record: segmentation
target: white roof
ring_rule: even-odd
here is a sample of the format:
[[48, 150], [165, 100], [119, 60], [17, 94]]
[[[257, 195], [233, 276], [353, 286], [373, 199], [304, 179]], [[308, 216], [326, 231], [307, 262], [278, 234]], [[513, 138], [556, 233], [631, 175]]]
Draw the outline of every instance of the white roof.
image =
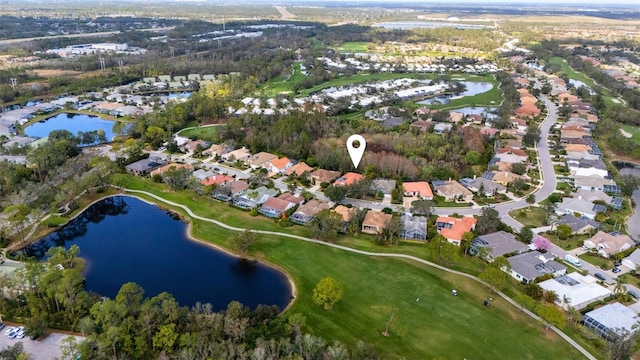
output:
[[635, 312], [631, 309], [617, 302], [609, 304], [587, 313], [585, 315], [595, 320], [609, 329], [625, 329], [632, 333], [638, 330], [635, 326], [640, 320]]
[[571, 300], [567, 303], [576, 308], [580, 308], [600, 298], [603, 298], [612, 294], [612, 292], [597, 283], [597, 279], [590, 275], [584, 276], [576, 272], [560, 277], [544, 281], [539, 284], [544, 290], [553, 291], [558, 295], [558, 302], [562, 302], [565, 297]]

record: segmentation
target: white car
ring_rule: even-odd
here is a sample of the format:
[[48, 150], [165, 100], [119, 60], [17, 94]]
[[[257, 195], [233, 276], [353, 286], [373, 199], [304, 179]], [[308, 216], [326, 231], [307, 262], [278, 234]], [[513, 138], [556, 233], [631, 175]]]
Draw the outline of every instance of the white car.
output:
[[5, 332], [5, 336], [6, 335], [8, 336], [10, 333], [15, 331], [17, 329], [14, 327], [8, 327]]

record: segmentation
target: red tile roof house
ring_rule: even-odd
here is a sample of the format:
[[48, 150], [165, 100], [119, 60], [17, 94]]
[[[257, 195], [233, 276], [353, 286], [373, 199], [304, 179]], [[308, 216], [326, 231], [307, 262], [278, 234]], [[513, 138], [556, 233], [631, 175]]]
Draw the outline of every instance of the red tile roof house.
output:
[[218, 185], [230, 182], [234, 180], [233, 177], [225, 175], [215, 175], [204, 179], [200, 181], [201, 184], [205, 186]]
[[272, 197], [270, 197], [259, 207], [258, 211], [259, 213], [271, 218], [276, 218], [281, 217], [284, 212], [294, 207], [297, 204], [286, 200]]
[[332, 171], [323, 169], [319, 169], [315, 171], [314, 171], [310, 174], [311, 178], [317, 183], [315, 184], [319, 184], [324, 182], [329, 183], [336, 179], [340, 176], [340, 172], [336, 171]]
[[304, 162], [300, 162], [287, 169], [284, 174], [288, 176], [295, 174], [299, 177], [303, 175], [305, 173], [310, 174], [313, 170], [313, 168], [308, 165]]
[[414, 196], [412, 197], [418, 196], [423, 199], [429, 200], [433, 200], [433, 194], [430, 185], [426, 182], [403, 182], [403, 188], [404, 196]]
[[343, 175], [334, 182], [335, 187], [336, 186], [347, 186], [352, 185], [356, 183], [365, 179], [366, 178], [362, 175], [357, 173], [352, 172], [348, 172]]
[[293, 164], [290, 159], [286, 158], [288, 157], [285, 157], [277, 159], [271, 161], [267, 166], [267, 168], [269, 172], [278, 173], [283, 173], [288, 169], [293, 166]]
[[362, 223], [362, 233], [371, 234], [375, 235], [381, 233], [391, 220], [393, 215], [387, 214], [377, 211], [368, 211]]
[[328, 203], [319, 201], [315, 199], [311, 199], [310, 201], [305, 204], [300, 206], [292, 215], [291, 218], [292, 222], [303, 225], [309, 225], [313, 219], [316, 214], [321, 211], [329, 208]]
[[451, 217], [438, 217], [436, 221], [436, 227], [440, 235], [444, 236], [452, 244], [459, 246], [461, 245], [462, 237], [465, 232], [470, 232], [474, 230], [477, 223], [477, 219], [472, 217], [464, 217], [460, 219]]

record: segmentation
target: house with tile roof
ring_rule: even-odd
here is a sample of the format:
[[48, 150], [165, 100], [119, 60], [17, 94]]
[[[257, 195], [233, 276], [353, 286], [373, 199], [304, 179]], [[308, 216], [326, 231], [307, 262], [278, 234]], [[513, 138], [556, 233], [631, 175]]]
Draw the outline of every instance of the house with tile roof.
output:
[[495, 182], [504, 186], [508, 186], [510, 184], [516, 179], [522, 179], [523, 181], [527, 181], [527, 177], [510, 172], [504, 171], [493, 171], [494, 176], [492, 180]]
[[449, 202], [458, 201], [463, 201], [468, 202], [473, 200], [473, 193], [462, 185], [456, 180], [451, 180], [447, 181], [435, 181], [432, 183], [435, 194], [444, 197], [445, 201]]
[[333, 171], [322, 169], [317, 169], [310, 174], [310, 177], [314, 180], [316, 184], [326, 183], [330, 183], [339, 177], [341, 173], [337, 171]]
[[362, 223], [362, 233], [371, 234], [375, 235], [381, 233], [391, 220], [393, 215], [387, 214], [377, 211], [370, 210], [366, 214], [364, 219]]
[[281, 158], [277, 159], [270, 161], [270, 162], [267, 166], [267, 168], [269, 172], [278, 173], [278, 174], [283, 173], [288, 169], [292, 167], [293, 165], [292, 161], [286, 157]]
[[296, 206], [296, 203], [290, 202], [286, 200], [274, 197], [270, 197], [259, 207], [258, 212], [263, 215], [272, 218], [277, 218], [281, 217], [284, 212]]
[[404, 196], [413, 197], [420, 197], [421, 199], [432, 200], [433, 198], [433, 193], [430, 186], [428, 182], [420, 181], [415, 182], [403, 182], [403, 190]]
[[212, 197], [225, 202], [233, 199], [241, 195], [249, 188], [249, 184], [245, 181], [241, 180], [238, 180], [231, 182], [217, 186], [213, 192]]
[[507, 258], [510, 265], [509, 274], [518, 281], [525, 283], [533, 282], [538, 277], [548, 274], [552, 274], [554, 277], [566, 274], [567, 267], [554, 260], [554, 256], [549, 253], [542, 253], [538, 251], [533, 251], [524, 253]]
[[484, 196], [488, 197], [492, 197], [498, 194], [505, 194], [507, 191], [506, 187], [498, 183], [488, 179], [481, 177], [477, 177], [474, 179], [470, 179], [466, 186], [470, 190]]
[[204, 179], [200, 180], [200, 183], [205, 186], [220, 185], [226, 183], [231, 182], [235, 179], [233, 177], [225, 175], [218, 174], [216, 175], [210, 176]]
[[359, 182], [365, 179], [366, 178], [362, 175], [357, 173], [351, 172], [347, 172], [336, 180], [334, 183], [335, 186], [349, 186]]
[[269, 153], [265, 152], [261, 152], [256, 154], [252, 155], [247, 159], [246, 158], [245, 163], [251, 167], [252, 169], [256, 169], [260, 168], [265, 167], [272, 161], [278, 158], [276, 155]]
[[307, 175], [311, 173], [314, 169], [308, 165], [304, 162], [300, 162], [288, 168], [285, 172], [284, 172], [286, 176], [290, 176], [290, 175], [294, 174], [299, 177], [304, 175], [306, 173]]
[[443, 236], [451, 243], [460, 247], [462, 240], [462, 238], [465, 232], [470, 232], [474, 230], [477, 223], [477, 219], [472, 217], [466, 217], [459, 218], [440, 216], [436, 219], [436, 228], [439, 234]]
[[182, 169], [191, 170], [194, 168], [189, 164], [173, 163], [169, 163], [153, 170], [150, 173], [151, 176], [157, 175], [161, 175], [170, 170], [175, 170]]
[[261, 205], [269, 199], [269, 198], [274, 197], [278, 194], [278, 190], [274, 189], [267, 188], [266, 186], [262, 186], [252, 190], [250, 189], [245, 190], [242, 194], [238, 196], [233, 199], [233, 205], [242, 209], [251, 209]]
[[247, 148], [243, 147], [242, 148], [231, 151], [227, 153], [221, 155], [222, 160], [226, 162], [244, 161], [248, 159], [251, 155], [251, 154]]

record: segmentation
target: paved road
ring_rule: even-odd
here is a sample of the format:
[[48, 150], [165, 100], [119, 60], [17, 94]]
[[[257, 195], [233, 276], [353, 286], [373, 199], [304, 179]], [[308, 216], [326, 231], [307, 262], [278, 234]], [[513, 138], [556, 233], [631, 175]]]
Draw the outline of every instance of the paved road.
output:
[[[471, 279], [484, 285], [490, 288], [489, 284], [472, 275], [454, 270], [448, 268], [411, 255], [396, 253], [383, 253], [371, 252], [355, 249], [348, 247], [292, 234], [260, 230], [248, 230], [261, 234], [267, 234], [296, 239], [321, 245], [331, 247], [350, 252], [373, 257], [385, 257], [406, 259], [414, 261], [451, 273]], [[248, 229], [234, 227], [213, 219], [203, 217], [195, 214], [191, 209], [184, 205], [170, 201], [151, 193], [145, 191], [128, 189], [122, 189], [130, 194], [142, 194], [175, 207], [181, 208], [191, 217], [203, 221], [210, 222], [229, 230], [236, 231], [244, 231]], [[596, 358], [566, 334], [554, 326], [550, 326], [550, 328], [586, 357], [591, 360], [596, 360]], [[496, 294], [537, 321], [542, 322], [542, 319], [535, 314], [522, 307], [509, 297], [497, 290]]]

